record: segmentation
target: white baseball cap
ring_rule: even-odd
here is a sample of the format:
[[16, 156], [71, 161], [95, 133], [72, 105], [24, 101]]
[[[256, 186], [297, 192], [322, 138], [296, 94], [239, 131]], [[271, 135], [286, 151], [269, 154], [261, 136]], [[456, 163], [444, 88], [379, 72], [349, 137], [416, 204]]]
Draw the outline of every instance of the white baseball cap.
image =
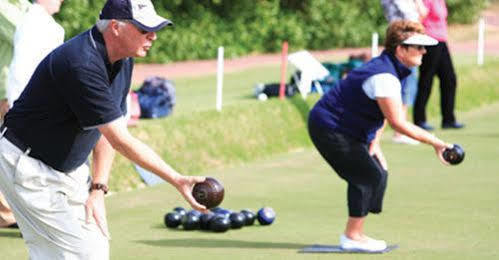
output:
[[108, 0], [101, 11], [99, 18], [102, 19], [111, 19], [128, 20], [142, 30], [150, 32], [155, 32], [163, 28], [163, 27], [173, 25], [171, 21], [158, 15], [155, 10], [151, 0]]

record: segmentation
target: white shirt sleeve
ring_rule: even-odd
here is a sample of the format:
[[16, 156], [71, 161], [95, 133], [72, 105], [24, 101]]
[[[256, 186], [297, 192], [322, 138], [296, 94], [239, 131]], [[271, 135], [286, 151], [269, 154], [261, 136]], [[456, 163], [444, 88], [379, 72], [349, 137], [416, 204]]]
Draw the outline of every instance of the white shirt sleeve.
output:
[[382, 73], [380, 74], [376, 74], [370, 77], [363, 82], [362, 88], [365, 94], [371, 99], [375, 99], [381, 97], [391, 97], [401, 99], [401, 84], [398, 78], [393, 75], [389, 73]]

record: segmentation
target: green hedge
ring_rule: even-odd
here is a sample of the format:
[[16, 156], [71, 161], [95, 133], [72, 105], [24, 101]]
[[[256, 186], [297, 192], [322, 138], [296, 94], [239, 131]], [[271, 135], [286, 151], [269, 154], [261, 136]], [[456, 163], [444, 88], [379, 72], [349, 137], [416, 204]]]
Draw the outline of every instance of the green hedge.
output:
[[[147, 58], [141, 60], [141, 62], [163, 63], [180, 60], [207, 59], [216, 57], [216, 51], [219, 46], [225, 46], [225, 56], [229, 58], [254, 53], [266, 53], [279, 51], [284, 40], [289, 41], [291, 50], [305, 49], [316, 50], [370, 45], [371, 32], [378, 31], [383, 38], [386, 23], [379, 0], [280, 0], [240, 0], [236, 1], [224, 0], [153, 0], [156, 8], [160, 14], [171, 19], [175, 24], [174, 28], [161, 31], [158, 35], [158, 39]], [[74, 0], [64, 2], [62, 11], [56, 16], [66, 30], [67, 37], [71, 37], [85, 30], [94, 24], [105, 0]], [[479, 11], [484, 8], [488, 0], [447, 0], [451, 22], [464, 23], [470, 22], [477, 18]]]

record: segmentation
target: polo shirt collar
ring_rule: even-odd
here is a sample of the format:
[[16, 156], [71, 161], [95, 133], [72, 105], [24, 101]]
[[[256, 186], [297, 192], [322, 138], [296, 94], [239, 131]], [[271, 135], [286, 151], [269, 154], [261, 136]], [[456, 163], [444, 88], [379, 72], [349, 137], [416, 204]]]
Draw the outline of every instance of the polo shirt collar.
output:
[[410, 75], [411, 74], [411, 70], [406, 66], [399, 61], [394, 55], [384, 50], [382, 54], [387, 55], [392, 62], [399, 77], [402, 79]]
[[117, 72], [121, 69], [122, 61], [123, 60], [119, 60], [112, 64], [110, 63], [104, 39], [102, 33], [98, 30], [96, 26], [93, 26], [90, 32], [92, 37], [93, 43], [94, 48], [95, 48], [102, 58], [104, 62], [109, 76], [111, 81], [113, 80], [116, 75]]
[[96, 26], [94, 26], [93, 28], [92, 26], [91, 33], [92, 37], [94, 46], [98, 52], [102, 57], [105, 62], [106, 66], [111, 66], [107, 52], [104, 39], [101, 32], [100, 33]]

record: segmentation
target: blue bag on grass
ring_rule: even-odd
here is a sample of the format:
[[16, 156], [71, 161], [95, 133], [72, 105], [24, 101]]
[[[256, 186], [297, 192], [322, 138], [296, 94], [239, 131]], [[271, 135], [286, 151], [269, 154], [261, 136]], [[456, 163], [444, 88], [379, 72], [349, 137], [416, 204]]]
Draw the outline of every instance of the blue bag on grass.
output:
[[176, 101], [175, 96], [175, 87], [173, 82], [164, 78], [155, 76], [147, 78], [142, 85], [139, 90], [135, 91], [137, 93], [140, 106], [141, 110], [141, 118], [158, 118], [167, 116], [171, 114]]

